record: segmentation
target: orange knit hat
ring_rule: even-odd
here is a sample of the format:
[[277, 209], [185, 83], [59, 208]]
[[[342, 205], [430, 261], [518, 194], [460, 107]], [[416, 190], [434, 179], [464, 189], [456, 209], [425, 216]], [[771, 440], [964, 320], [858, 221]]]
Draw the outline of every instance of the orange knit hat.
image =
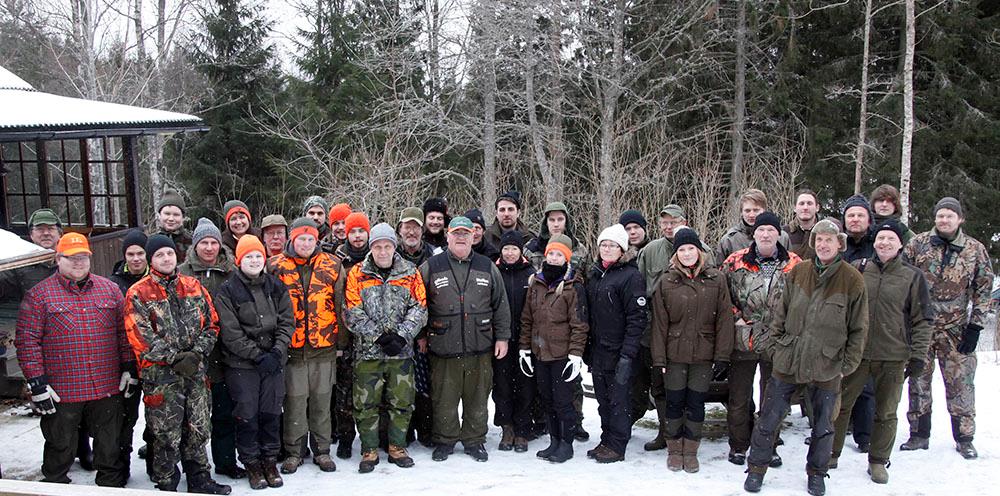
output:
[[240, 265], [244, 256], [249, 253], [254, 251], [258, 251], [266, 257], [266, 252], [264, 246], [260, 240], [255, 235], [246, 234], [241, 237], [237, 243], [235, 257], [236, 255], [236, 265]]
[[567, 263], [572, 259], [572, 248], [573, 243], [572, 239], [567, 236], [562, 234], [559, 234], [552, 237], [546, 246], [544, 252], [546, 256], [552, 250], [559, 251], [565, 256]]
[[370, 232], [370, 223], [368, 217], [362, 212], [353, 212], [345, 218], [345, 232], [350, 233], [352, 229], [358, 227], [363, 228], [366, 232]]
[[333, 206], [330, 210], [328, 216], [330, 225], [340, 221], [344, 221], [351, 213], [351, 207], [346, 203], [340, 203]]

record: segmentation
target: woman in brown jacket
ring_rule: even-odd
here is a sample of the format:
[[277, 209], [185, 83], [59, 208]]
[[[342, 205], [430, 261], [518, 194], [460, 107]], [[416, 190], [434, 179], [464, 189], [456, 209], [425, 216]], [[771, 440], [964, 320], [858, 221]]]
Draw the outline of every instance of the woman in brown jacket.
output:
[[572, 240], [567, 236], [559, 234], [552, 237], [545, 248], [545, 260], [540, 271], [531, 276], [521, 319], [521, 331], [519, 343], [521, 369], [528, 376], [535, 375], [541, 403], [546, 406], [551, 446], [538, 452], [537, 457], [559, 464], [573, 457], [573, 444], [577, 415], [573, 405], [574, 381], [580, 374], [588, 330], [587, 301], [584, 285], [569, 262], [572, 256]]
[[652, 304], [654, 315], [651, 344], [653, 368], [663, 371], [666, 391], [666, 427], [668, 454], [668, 468], [672, 471], [684, 470], [692, 474], [700, 469], [697, 456], [705, 413], [704, 403], [712, 377], [725, 378], [734, 342], [733, 308], [725, 275], [717, 269], [705, 267], [705, 255], [701, 250], [701, 242], [693, 230], [686, 228], [675, 233], [674, 250], [670, 270], [661, 277], [652, 294]]

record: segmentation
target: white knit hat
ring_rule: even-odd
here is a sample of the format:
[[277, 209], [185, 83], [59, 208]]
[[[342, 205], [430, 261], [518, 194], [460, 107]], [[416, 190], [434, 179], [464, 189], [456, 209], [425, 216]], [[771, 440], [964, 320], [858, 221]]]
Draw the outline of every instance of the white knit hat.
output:
[[615, 224], [603, 230], [598, 238], [598, 244], [605, 240], [609, 240], [618, 244], [624, 252], [628, 250], [628, 234], [624, 227], [620, 224]]

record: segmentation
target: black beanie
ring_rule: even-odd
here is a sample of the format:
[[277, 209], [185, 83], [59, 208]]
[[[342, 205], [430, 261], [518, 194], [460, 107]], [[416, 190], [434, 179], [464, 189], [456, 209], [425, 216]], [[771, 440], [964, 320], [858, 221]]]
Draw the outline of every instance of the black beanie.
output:
[[503, 233], [500, 239], [500, 249], [506, 246], [511, 245], [515, 246], [522, 250], [523, 250], [523, 235], [519, 231], [515, 230], [511, 230]]
[[647, 226], [647, 222], [643, 215], [637, 210], [631, 209], [623, 212], [620, 217], [618, 223], [625, 227], [626, 227], [631, 223], [637, 224], [645, 230]]
[[140, 229], [131, 229], [124, 238], [122, 244], [122, 256], [124, 257], [125, 253], [130, 246], [139, 246], [145, 249], [147, 242], [147, 237]]
[[780, 234], [781, 230], [781, 222], [779, 217], [774, 213], [770, 211], [765, 211], [757, 215], [753, 228], [754, 232], [758, 227], [765, 226], [773, 226]]
[[465, 213], [464, 216], [474, 223], [479, 225], [485, 230], [486, 226], [484, 218], [482, 212], [477, 208], [473, 208]]
[[896, 218], [889, 218], [877, 225], [875, 232], [876, 237], [881, 231], [887, 230], [894, 232], [899, 239], [900, 243], [904, 243], [903, 228], [901, 223]]
[[433, 197], [425, 200], [423, 207], [423, 212], [425, 216], [430, 212], [439, 212], [447, 217], [448, 213], [448, 205], [446, 199], [438, 197]]
[[519, 211], [521, 208], [521, 195], [519, 191], [515, 190], [511, 190], [498, 197], [495, 203], [495, 207], [497, 207], [500, 201], [509, 201], [513, 203]]
[[867, 198], [860, 194], [856, 194], [847, 199], [842, 206], [841, 211], [841, 218], [843, 221], [846, 217], [846, 213], [849, 208], [856, 207], [863, 207], [868, 212], [869, 220], [870, 222], [872, 219], [871, 208]]
[[688, 244], [693, 245], [700, 250], [703, 248], [698, 234], [692, 228], [683, 228], [685, 229], [676, 230], [673, 241], [673, 245], [674, 253], [676, 253], [681, 246]]
[[158, 234], [149, 237], [145, 246], [147, 263], [151, 263], [152, 258], [156, 251], [163, 248], [168, 247], [176, 251], [176, 245], [172, 239], [164, 235]]

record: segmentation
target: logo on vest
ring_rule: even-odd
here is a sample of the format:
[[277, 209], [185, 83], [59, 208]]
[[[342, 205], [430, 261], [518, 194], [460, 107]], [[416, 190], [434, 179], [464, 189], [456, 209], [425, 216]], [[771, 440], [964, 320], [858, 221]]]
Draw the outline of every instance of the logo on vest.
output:
[[482, 286], [486, 287], [490, 286], [490, 282], [489, 279], [478, 277], [476, 277], [475, 281], [478, 286]]
[[433, 281], [435, 288], [440, 289], [449, 286], [449, 279], [446, 277], [442, 277], [435, 279], [434, 282]]
[[636, 301], [637, 305], [641, 307], [644, 307], [646, 304], [646, 298], [644, 297], [638, 297]]

